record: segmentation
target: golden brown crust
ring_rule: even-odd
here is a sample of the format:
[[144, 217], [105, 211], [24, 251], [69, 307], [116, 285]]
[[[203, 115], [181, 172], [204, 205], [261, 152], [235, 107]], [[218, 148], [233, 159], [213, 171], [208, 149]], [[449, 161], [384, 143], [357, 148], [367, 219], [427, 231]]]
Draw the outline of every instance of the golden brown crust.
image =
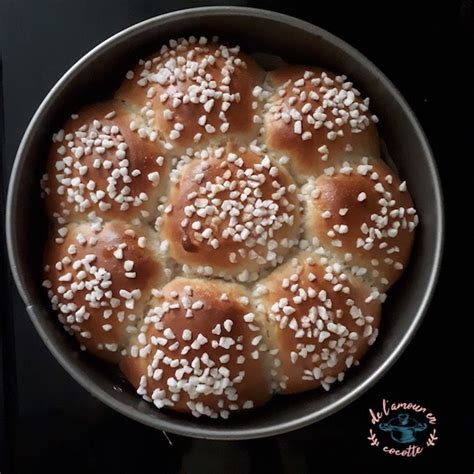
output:
[[257, 291], [261, 296], [256, 299], [256, 306], [269, 331], [272, 347], [277, 350], [274, 367], [277, 389], [286, 394], [299, 392], [315, 388], [321, 385], [328, 391], [331, 383], [342, 379], [345, 371], [361, 358], [377, 336], [380, 314], [380, 302], [374, 301], [366, 304], [365, 300], [370, 291], [358, 282], [349, 279], [333, 265], [328, 265], [324, 259], [319, 260], [313, 253], [301, 253], [298, 257], [280, 267], [259, 283]]
[[177, 278], [165, 286], [160, 297], [154, 299], [137, 344], [130, 348], [131, 355], [122, 360], [121, 367], [127, 377], [142, 395], [150, 397], [158, 407], [169, 406], [175, 410], [193, 413], [198, 416], [204, 414], [213, 417], [227, 417], [229, 412], [261, 405], [270, 398], [270, 387], [265, 375], [267, 353], [257, 323], [245, 322], [252, 311], [247, 290], [240, 285], [211, 280]]
[[267, 74], [248, 56], [213, 39], [193, 38], [172, 40], [129, 72], [113, 100], [83, 107], [54, 137], [42, 183], [51, 230], [44, 254], [44, 285], [62, 324], [89, 352], [117, 364], [142, 397], [156, 406], [193, 414], [227, 418], [231, 412], [262, 405], [275, 393], [291, 394], [321, 386], [326, 390], [363, 356], [378, 334], [381, 302], [408, 262], [418, 219], [406, 187], [380, 158], [376, 116], [369, 111], [369, 103], [345, 76], [337, 76], [321, 68], [285, 65]]
[[191, 44], [188, 39], [181, 39], [164, 48], [159, 52], [150, 56], [128, 73], [128, 78], [116, 94], [116, 98], [142, 111], [150, 128], [159, 131], [161, 138], [171, 144], [175, 153], [182, 153], [187, 147], [206, 146], [211, 142], [220, 142], [229, 138], [247, 144], [258, 135], [259, 124], [253, 120], [258, 104], [252, 94], [254, 87], [263, 81], [264, 71], [248, 56], [241, 53], [238, 47], [229, 47], [216, 42], [207, 42], [200, 44], [199, 40]]
[[338, 168], [333, 175], [323, 175], [316, 179], [310, 187], [305, 224], [307, 238], [317, 237], [320, 244], [331, 252], [339, 261], [352, 268], [352, 273], [374, 282], [376, 286], [382, 290], [386, 290], [398, 279], [409, 260], [414, 236], [414, 229], [418, 221], [410, 194], [406, 190], [406, 183], [402, 184], [396, 174], [382, 162], [370, 163], [365, 160]]
[[319, 68], [300, 66], [284, 66], [268, 74], [267, 80], [275, 90], [265, 107], [267, 111], [265, 115], [265, 140], [269, 150], [289, 157], [288, 165], [295, 176], [303, 180], [307, 177], [321, 174], [325, 168], [339, 165], [344, 161], [357, 160], [364, 156], [375, 158], [380, 156], [378, 135], [374, 120], [378, 120], [368, 111], [367, 106], [358, 95], [358, 91], [352, 87], [352, 83], [346, 82], [343, 76], [336, 76], [330, 72]]
[[161, 231], [162, 238], [168, 241], [170, 255], [178, 262], [192, 267], [209, 265], [216, 273], [234, 277], [244, 272], [239, 281], [247, 281], [250, 273], [281, 263], [287, 252], [299, 241], [300, 207], [297, 197], [295, 184], [286, 171], [267, 157], [250, 151], [240, 151], [235, 147], [229, 147], [221, 156], [198, 160], [194, 159], [182, 168], [180, 179], [171, 189]]
[[147, 243], [150, 238], [146, 228], [136, 227], [120, 222], [106, 223], [101, 231], [95, 233], [88, 224], [75, 225], [71, 224], [51, 234], [44, 252], [44, 282], [54, 309], [58, 310], [59, 318], [68, 330], [74, 334], [84, 347], [101, 358], [112, 361], [118, 360], [121, 351], [130, 336], [136, 332], [136, 326], [143, 317], [143, 312], [152, 287], [162, 285], [161, 266]]
[[118, 101], [110, 101], [86, 106], [66, 122], [63, 129], [54, 135], [47, 166], [47, 174], [43, 177], [42, 186], [46, 196], [47, 210], [50, 220], [59, 223], [86, 220], [96, 216], [106, 219], [140, 220], [149, 221], [153, 219], [156, 213], [156, 203], [166, 186], [166, 179], [161, 179], [169, 173], [170, 160], [166, 158], [165, 150], [157, 141], [153, 142], [131, 131], [128, 124], [135, 115]]

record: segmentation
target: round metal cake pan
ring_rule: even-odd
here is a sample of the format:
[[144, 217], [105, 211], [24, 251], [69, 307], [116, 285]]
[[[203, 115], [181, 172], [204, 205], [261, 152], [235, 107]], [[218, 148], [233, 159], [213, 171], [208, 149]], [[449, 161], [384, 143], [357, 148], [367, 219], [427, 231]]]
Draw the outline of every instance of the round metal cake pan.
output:
[[[390, 368], [407, 346], [420, 324], [434, 289], [440, 265], [443, 239], [443, 209], [441, 188], [433, 156], [419, 123], [403, 98], [390, 81], [365, 57], [346, 43], [328, 32], [303, 21], [277, 13], [247, 8], [229, 7], [205, 7], [175, 12], [150, 19], [129, 28], [106, 40], [83, 57], [58, 81], [37, 110], [25, 133], [17, 154], [9, 186], [6, 227], [9, 257], [14, 278], [32, 321], [44, 342], [59, 362], [79, 384], [100, 400], [121, 413], [149, 426], [177, 434], [210, 439], [245, 439], [269, 436], [300, 428], [328, 416], [352, 402], [376, 382]], [[85, 103], [103, 98], [112, 93], [136, 59], [159, 48], [163, 41], [189, 34], [218, 35], [227, 41], [240, 44], [245, 52], [264, 52], [278, 55], [288, 62], [324, 66], [336, 72], [348, 75], [363, 92], [371, 98], [372, 109], [380, 118], [380, 132], [402, 177], [408, 181], [421, 221], [417, 234], [411, 262], [399, 283], [391, 290], [383, 311], [380, 337], [359, 366], [350, 372], [343, 383], [334, 385], [330, 392], [318, 390], [287, 397], [276, 397], [262, 408], [224, 420], [199, 419], [158, 410], [138, 397], [117, 370], [80, 351], [77, 344], [63, 330], [52, 312], [41, 284], [41, 257], [47, 226], [40, 195], [39, 181], [44, 169], [51, 134], [60, 127], [63, 120]]]

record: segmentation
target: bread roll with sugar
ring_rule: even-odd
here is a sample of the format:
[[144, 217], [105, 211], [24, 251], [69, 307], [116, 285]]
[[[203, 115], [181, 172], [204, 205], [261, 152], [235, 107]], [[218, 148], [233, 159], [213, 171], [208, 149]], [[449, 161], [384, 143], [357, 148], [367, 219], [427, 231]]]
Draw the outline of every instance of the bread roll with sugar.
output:
[[239, 46], [229, 47], [218, 42], [216, 37], [212, 42], [206, 39], [190, 37], [171, 41], [162, 47], [158, 54], [154, 54], [143, 60], [132, 70], [127, 73], [127, 78], [115, 96], [140, 111], [144, 117], [148, 130], [157, 131], [159, 135], [175, 153], [181, 153], [189, 147], [195, 148], [215, 143], [221, 144], [229, 139], [245, 144], [255, 139], [258, 133], [260, 116], [256, 113], [259, 106], [252, 94], [254, 87], [263, 81], [264, 71], [248, 56], [241, 53]]
[[380, 301], [364, 302], [370, 291], [359, 282], [349, 279], [338, 264], [330, 265], [324, 257], [320, 259], [310, 253], [302, 253], [295, 258], [280, 267], [259, 283], [255, 291], [257, 308], [261, 319], [265, 321], [269, 335], [268, 338], [274, 350], [274, 389], [286, 394], [299, 392], [315, 388], [321, 385], [327, 390], [337, 380], [342, 381], [345, 371], [360, 359], [377, 336], [380, 316]]
[[54, 309], [58, 311], [59, 320], [71, 334], [75, 335], [85, 349], [106, 360], [117, 361], [130, 336], [136, 333], [138, 323], [143, 319], [145, 307], [154, 285], [161, 286], [163, 279], [163, 271], [153, 249], [153, 237], [147, 227], [134, 227], [122, 222], [106, 223], [98, 233], [92, 230], [89, 224], [70, 224], [59, 229], [59, 233], [52, 234], [48, 240], [44, 256], [44, 285], [48, 290], [48, 294]]
[[50, 150], [47, 166], [47, 171], [42, 180], [42, 187], [46, 197], [47, 212], [51, 220], [61, 225], [67, 222], [101, 219], [120, 219], [135, 223], [153, 220], [156, 214], [156, 202], [166, 187], [167, 179], [160, 179], [168, 174], [170, 161], [159, 142], [144, 140], [130, 130], [129, 121], [138, 118], [118, 101], [109, 101], [88, 106], [73, 114], [60, 131], [53, 135], [53, 144]]
[[243, 282], [258, 278], [258, 270], [279, 264], [290, 249], [297, 245], [299, 237], [300, 207], [296, 192], [296, 187], [290, 175], [266, 156], [231, 146], [226, 149], [215, 150], [206, 158], [191, 160], [181, 168], [179, 177], [171, 188], [161, 227], [161, 237], [168, 243], [169, 253], [177, 262], [198, 269], [200, 273], [208, 275], [235, 276]]
[[319, 68], [299, 66], [284, 66], [269, 73], [267, 77], [268, 85], [266, 89], [260, 87], [255, 90], [255, 95], [265, 102], [265, 109], [263, 134], [268, 150], [287, 157], [294, 176], [302, 183], [308, 177], [321, 174], [326, 167], [341, 165], [343, 161], [358, 160], [363, 156], [378, 159], [380, 155], [378, 135], [375, 124], [379, 120], [368, 110], [369, 100], [361, 98], [360, 93], [344, 75], [337, 76], [330, 72]]
[[386, 290], [399, 278], [409, 259], [418, 218], [405, 182], [401, 182], [397, 175], [381, 161], [372, 164], [364, 157], [360, 162], [346, 163], [339, 167], [331, 169], [306, 185], [307, 209], [305, 224], [307, 239], [312, 240], [315, 236], [321, 245], [325, 248], [339, 261], [350, 268], [352, 273], [371, 282], [379, 289]]
[[61, 323], [89, 352], [117, 364], [139, 395], [159, 408], [214, 418], [228, 418], [231, 413], [263, 405], [275, 394], [293, 394], [322, 386], [326, 391], [362, 358], [377, 337], [382, 303], [409, 261], [418, 219], [406, 183], [381, 160], [376, 117], [369, 111], [369, 103], [348, 78], [315, 66], [284, 65], [268, 73], [238, 49], [217, 40], [191, 37], [170, 41], [131, 69], [112, 100], [83, 107], [54, 136], [42, 183], [51, 228], [44, 255], [44, 286]]
[[150, 309], [137, 341], [130, 349], [130, 355], [122, 360], [121, 367], [127, 377], [138, 388], [138, 392], [160, 408], [169, 407], [179, 411], [190, 411], [197, 416], [203, 415], [227, 418], [231, 411], [246, 409], [261, 405], [271, 397], [269, 374], [265, 371], [268, 364], [268, 348], [255, 320], [248, 290], [241, 286], [216, 280], [177, 278], [166, 285], [159, 296], [151, 300]]

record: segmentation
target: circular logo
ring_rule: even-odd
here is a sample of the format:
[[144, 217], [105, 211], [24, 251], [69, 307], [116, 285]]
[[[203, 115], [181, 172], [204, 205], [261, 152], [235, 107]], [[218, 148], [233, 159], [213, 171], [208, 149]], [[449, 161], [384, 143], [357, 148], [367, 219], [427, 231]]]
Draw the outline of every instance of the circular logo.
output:
[[410, 402], [391, 402], [387, 399], [383, 399], [380, 407], [376, 409], [369, 408], [370, 424], [368, 439], [371, 446], [382, 450], [385, 454], [404, 457], [415, 457], [419, 455], [427, 448], [435, 446], [438, 439], [436, 425], [438, 420], [425, 406]]

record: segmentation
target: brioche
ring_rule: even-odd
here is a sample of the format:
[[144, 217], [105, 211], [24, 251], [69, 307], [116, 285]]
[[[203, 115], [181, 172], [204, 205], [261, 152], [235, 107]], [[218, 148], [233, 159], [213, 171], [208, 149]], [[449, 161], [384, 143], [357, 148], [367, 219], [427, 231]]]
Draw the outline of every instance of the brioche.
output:
[[274, 348], [274, 390], [283, 393], [295, 393], [321, 386], [328, 390], [331, 383], [343, 379], [345, 370], [360, 358], [374, 341], [378, 332], [380, 309], [380, 302], [376, 300], [366, 303], [369, 292], [362, 284], [349, 278], [341, 269], [340, 265], [330, 265], [324, 257], [320, 259], [313, 254], [303, 252], [273, 272], [259, 283], [255, 291], [257, 309], [260, 314], [260, 320], [264, 321]]
[[[378, 135], [375, 124], [377, 117], [371, 114], [368, 108], [369, 100], [361, 98], [360, 93], [344, 75], [337, 76], [330, 72], [319, 68], [298, 66], [283, 66], [267, 74], [268, 89], [257, 89], [255, 93], [259, 99], [265, 101], [264, 127], [263, 131], [264, 141], [268, 149], [279, 155], [289, 158], [288, 163], [297, 179], [303, 181], [308, 177], [321, 174], [325, 168], [342, 164], [345, 161], [357, 160], [363, 156], [376, 159], [380, 156]], [[264, 99], [269, 95], [268, 101]]]
[[143, 318], [147, 302], [150, 298], [152, 285], [159, 285], [164, 279], [162, 266], [152, 248], [153, 238], [146, 227], [134, 227], [122, 222], [107, 222], [100, 231], [94, 231], [89, 224], [70, 224], [59, 229], [59, 233], [50, 236], [44, 254], [45, 285], [54, 310], [58, 311], [59, 319], [68, 331], [75, 335], [84, 348], [99, 356], [108, 360], [118, 360], [121, 351], [126, 345], [130, 336], [138, 331], [138, 324]]
[[168, 406], [179, 411], [190, 411], [197, 416], [203, 415], [227, 417], [229, 412], [261, 405], [271, 397], [270, 378], [266, 371], [269, 355], [260, 328], [254, 320], [250, 321], [253, 310], [247, 289], [236, 284], [213, 280], [175, 278], [163, 288], [160, 295], [153, 299], [150, 305], [152, 309], [148, 314], [136, 343], [131, 345], [130, 356], [122, 358], [121, 369], [142, 394], [150, 398], [158, 408]]
[[129, 120], [141, 120], [118, 101], [110, 101], [85, 107], [67, 121], [62, 129], [53, 135], [53, 144], [50, 151], [46, 172], [41, 182], [44, 193], [47, 197], [46, 202], [47, 213], [51, 221], [61, 224], [86, 220], [120, 219], [135, 223], [153, 220], [156, 216], [156, 203], [166, 186], [170, 161], [164, 152], [164, 147], [157, 141], [144, 140], [130, 130]]
[[[189, 267], [211, 267], [216, 275], [233, 276], [243, 282], [258, 278], [258, 270], [278, 265], [299, 240], [300, 206], [294, 182], [286, 170], [265, 156], [247, 150], [240, 152], [237, 148], [221, 149], [222, 156], [215, 151], [206, 159], [194, 159], [182, 167], [179, 178], [172, 186], [162, 220], [161, 236], [169, 245], [169, 254], [178, 262]], [[219, 251], [219, 260], [214, 258]]]
[[196, 146], [206, 146], [211, 143], [224, 143], [229, 139], [245, 144], [257, 137], [259, 127], [254, 117], [258, 105], [252, 94], [253, 89], [263, 80], [265, 73], [252, 58], [241, 53], [239, 46], [231, 47], [203, 38], [180, 39], [162, 47], [159, 52], [148, 57], [127, 73], [126, 80], [116, 93], [115, 97], [137, 110], [141, 111], [145, 118], [147, 127], [156, 131], [163, 140], [167, 142], [167, 147], [177, 153]]
[[81, 348], [117, 365], [139, 395], [159, 408], [214, 418], [227, 418], [234, 412], [261, 406], [276, 394], [288, 395], [321, 387], [327, 391], [361, 360], [377, 338], [386, 291], [398, 280], [409, 262], [418, 218], [406, 182], [381, 159], [376, 117], [370, 110], [370, 103], [346, 76], [312, 66], [284, 65], [267, 72], [239, 48], [211, 39], [190, 37], [172, 40], [131, 68], [112, 99], [80, 108], [54, 136], [41, 185], [51, 229], [44, 250], [44, 286], [61, 323], [79, 342]]

